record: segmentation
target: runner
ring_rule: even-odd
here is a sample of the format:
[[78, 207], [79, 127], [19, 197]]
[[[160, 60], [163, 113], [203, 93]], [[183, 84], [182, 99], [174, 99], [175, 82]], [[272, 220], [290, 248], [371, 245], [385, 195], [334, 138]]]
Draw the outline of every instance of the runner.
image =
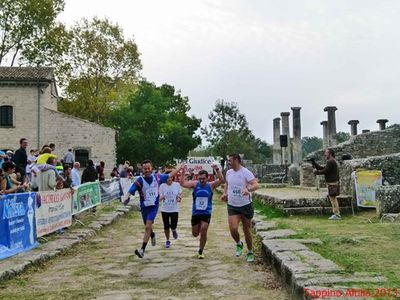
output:
[[202, 169], [198, 174], [198, 180], [188, 181], [185, 178], [184, 169], [180, 177], [180, 182], [183, 187], [193, 189], [193, 194], [192, 217], [191, 221], [192, 227], [192, 233], [194, 237], [198, 237], [200, 234], [200, 243], [198, 253], [198, 259], [204, 259], [205, 257], [203, 252], [207, 239], [207, 233], [211, 218], [212, 208], [212, 201], [213, 191], [225, 180], [217, 164], [213, 164], [212, 167], [216, 172], [218, 179], [212, 182], [207, 182], [208, 176], [208, 172]]
[[172, 230], [172, 234], [174, 239], [178, 238], [177, 228], [179, 213], [179, 208], [178, 204], [182, 198], [182, 189], [178, 182], [174, 182], [174, 177], [169, 176], [166, 183], [162, 183], [160, 187], [160, 199], [163, 203], [161, 211], [166, 239], [165, 247], [169, 249], [171, 245], [170, 238], [170, 229]]
[[241, 165], [241, 157], [237, 154], [229, 154], [228, 164], [232, 167], [227, 171], [224, 192], [221, 198], [222, 201], [227, 202], [228, 214], [228, 219], [231, 236], [236, 241], [236, 256], [240, 257], [243, 251], [243, 243], [240, 239], [238, 228], [241, 220], [248, 251], [247, 258], [247, 262], [254, 262], [253, 245], [252, 240], [251, 223], [254, 213], [251, 196], [251, 192], [252, 192], [258, 189], [258, 185], [257, 180], [253, 174], [246, 168]]
[[160, 184], [166, 182], [169, 177], [173, 177], [177, 172], [179, 170], [174, 170], [169, 174], [160, 174], [157, 176], [153, 175], [152, 171], [153, 171], [151, 160], [147, 160], [142, 163], [143, 173], [144, 175], [140, 177], [134, 182], [125, 196], [124, 205], [128, 204], [130, 200], [130, 196], [135, 194], [138, 190], [140, 197], [140, 204], [141, 212], [145, 228], [142, 247], [135, 250], [135, 254], [140, 258], [144, 257], [146, 247], [150, 237], [152, 246], [156, 246], [156, 236], [153, 230], [153, 224], [158, 212], [159, 202], [159, 188]]

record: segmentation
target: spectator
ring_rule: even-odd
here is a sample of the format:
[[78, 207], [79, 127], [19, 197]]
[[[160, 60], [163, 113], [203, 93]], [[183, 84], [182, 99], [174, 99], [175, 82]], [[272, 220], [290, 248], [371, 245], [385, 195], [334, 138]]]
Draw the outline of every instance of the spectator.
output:
[[96, 170], [94, 166], [94, 164], [92, 160], [88, 160], [88, 165], [84, 170], [82, 174], [81, 184], [82, 183], [90, 182], [94, 182], [98, 179], [98, 175]]
[[112, 178], [119, 178], [119, 174], [118, 169], [117, 167], [114, 167], [110, 175]]
[[50, 143], [49, 146], [49, 147], [51, 150], [51, 152], [54, 152], [55, 150], [55, 144], [54, 143]]
[[13, 162], [9, 161], [3, 163], [3, 167], [1, 179], [1, 190], [2, 194], [8, 194], [15, 193], [21, 191], [25, 188], [28, 186], [25, 184], [20, 184], [15, 187], [12, 186], [12, 183], [10, 175], [14, 173], [15, 169], [15, 166]]
[[12, 158], [14, 154], [12, 150], [8, 150], [6, 153], [6, 158], [4, 158], [4, 161], [12, 161]]
[[71, 188], [72, 186], [72, 174], [71, 167], [67, 165], [64, 168], [64, 177], [63, 188]]
[[120, 178], [127, 178], [128, 176], [128, 171], [129, 167], [128, 165], [124, 165], [122, 170], [119, 175], [120, 175]]
[[0, 150], [0, 170], [2, 167], [2, 165], [7, 157], [6, 153], [4, 151]]
[[25, 138], [21, 138], [20, 141], [20, 149], [16, 150], [13, 156], [13, 160], [16, 165], [16, 169], [21, 175], [23, 180], [25, 178], [26, 172], [26, 167], [28, 163], [26, 149], [28, 145], [28, 140]]
[[71, 172], [72, 186], [73, 187], [79, 186], [81, 182], [80, 169], [80, 163], [75, 161], [74, 166]]
[[101, 164], [96, 167], [96, 168], [98, 175], [99, 181], [104, 181], [105, 179], [104, 171], [105, 165], [104, 161], [102, 161], [99, 163]]
[[[53, 169], [48, 169], [40, 172], [40, 185], [39, 190], [42, 191], [47, 191], [54, 190], [56, 186], [56, 175]], [[55, 158], [53, 157], [49, 157], [46, 163], [49, 165], [51, 165], [55, 166], [56, 162]]]
[[70, 165], [68, 166], [72, 167], [74, 163], [74, 156], [72, 152], [72, 151], [71, 147], [65, 154], [63, 158], [64, 165]]

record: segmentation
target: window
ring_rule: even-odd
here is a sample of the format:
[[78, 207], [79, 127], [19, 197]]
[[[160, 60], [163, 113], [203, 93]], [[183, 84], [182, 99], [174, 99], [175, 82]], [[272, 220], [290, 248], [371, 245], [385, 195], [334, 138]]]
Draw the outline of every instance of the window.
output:
[[75, 152], [75, 161], [79, 162], [82, 168], [87, 167], [89, 158], [89, 151], [85, 149], [76, 149]]
[[13, 126], [13, 107], [8, 105], [3, 105], [5, 106], [0, 106], [0, 126], [10, 127]]

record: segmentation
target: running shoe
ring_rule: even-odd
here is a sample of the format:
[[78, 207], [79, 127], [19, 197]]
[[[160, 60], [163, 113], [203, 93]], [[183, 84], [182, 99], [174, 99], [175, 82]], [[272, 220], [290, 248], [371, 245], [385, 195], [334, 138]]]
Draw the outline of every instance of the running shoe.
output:
[[199, 252], [197, 255], [198, 259], [205, 259], [205, 257], [204, 253], [200, 254]]
[[170, 248], [171, 244], [171, 243], [168, 239], [165, 244], [165, 248]]
[[178, 234], [176, 230], [172, 230], [172, 234], [174, 239], [178, 239]]
[[143, 249], [139, 249], [138, 251], [136, 248], [135, 253], [139, 258], [143, 258], [144, 257], [144, 253]]
[[236, 257], [240, 257], [242, 255], [243, 249], [243, 242], [241, 242], [237, 244], [236, 247], [236, 254], [235, 252]]
[[335, 214], [332, 215], [332, 216], [327, 219], [330, 220], [334, 220], [332, 221], [341, 220], [341, 217]]
[[156, 235], [154, 232], [153, 235], [151, 238], [151, 244], [152, 246], [156, 246]]
[[253, 252], [248, 252], [246, 260], [248, 260], [246, 261], [250, 263], [254, 262], [255, 258], [254, 260], [254, 256]]

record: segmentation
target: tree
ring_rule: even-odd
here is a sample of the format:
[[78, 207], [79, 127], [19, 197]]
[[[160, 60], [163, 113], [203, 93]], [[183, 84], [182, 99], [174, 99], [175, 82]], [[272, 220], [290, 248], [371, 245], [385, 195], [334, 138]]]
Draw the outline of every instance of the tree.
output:
[[49, 0], [45, 1], [29, 0], [0, 0], [0, 65], [4, 65], [13, 66], [17, 61], [20, 55], [26, 55], [39, 45], [44, 45], [49, 32], [61, 27], [61, 25], [55, 21], [57, 16], [64, 8], [64, 0]]
[[152, 83], [146, 82], [141, 82], [138, 86], [136, 91], [130, 96], [126, 104], [114, 110], [111, 116], [111, 121], [115, 128], [119, 130], [119, 135], [117, 143], [117, 157], [119, 161], [128, 160], [132, 162], [140, 162], [145, 159], [151, 158], [156, 165], [163, 165], [171, 162], [176, 158], [185, 158], [189, 150], [193, 149], [201, 143], [200, 137], [195, 135], [196, 130], [200, 127], [200, 120], [193, 116], [189, 117], [188, 113], [190, 109], [188, 98], [181, 95], [173, 86], [165, 84], [159, 87]]
[[337, 134], [335, 136], [337, 143], [338, 144], [339, 144], [346, 141], [350, 139], [350, 137], [351, 137], [349, 133], [345, 132], [337, 132]]
[[102, 20], [95, 18], [91, 21], [84, 19], [69, 31], [70, 40], [68, 53], [63, 57], [63, 68], [64, 74], [57, 74], [62, 81], [66, 81], [66, 100], [60, 102], [59, 109], [64, 112], [98, 123], [106, 124], [111, 111], [123, 103], [136, 88], [141, 66], [138, 49], [133, 39], [125, 39], [122, 28], [106, 19]]
[[249, 128], [245, 115], [241, 113], [236, 103], [232, 102], [227, 102], [223, 100], [217, 100], [214, 108], [208, 115], [210, 122], [211, 123], [200, 130], [210, 145], [213, 156], [227, 157], [225, 156], [231, 153], [237, 153], [244, 154], [246, 159], [252, 159], [255, 163], [264, 162], [270, 154], [267, 143], [256, 138]]
[[302, 141], [302, 146], [303, 158], [307, 156], [309, 154], [320, 149], [322, 149], [323, 145], [323, 143], [322, 139], [314, 136], [315, 137], [303, 137], [301, 143]]

